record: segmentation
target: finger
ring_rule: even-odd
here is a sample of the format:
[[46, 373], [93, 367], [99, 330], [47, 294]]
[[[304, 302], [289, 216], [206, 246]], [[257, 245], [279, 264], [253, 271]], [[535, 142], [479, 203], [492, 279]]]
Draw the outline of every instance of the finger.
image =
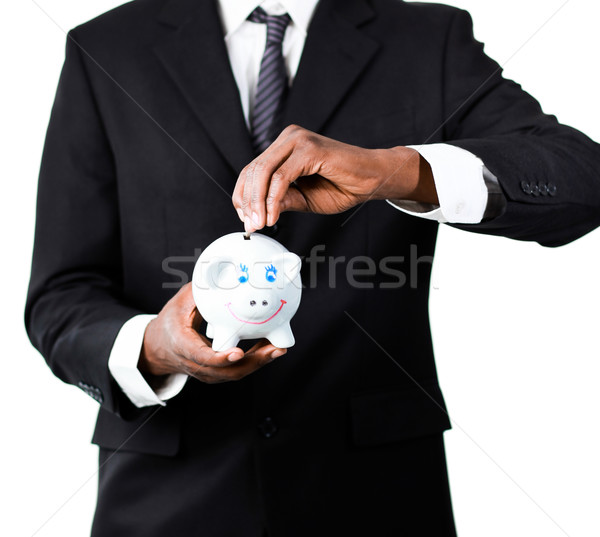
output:
[[189, 282], [182, 286], [173, 298], [176, 301], [181, 304], [186, 304], [193, 303], [193, 295], [192, 284], [193, 283]]
[[[280, 184], [284, 192], [292, 181], [296, 179], [299, 175], [294, 176], [294, 166], [288, 165], [289, 160], [293, 158], [296, 146], [288, 139], [284, 138], [279, 140], [271, 146], [260, 156], [256, 160], [250, 194], [251, 222], [255, 229], [260, 229], [266, 225], [270, 202], [268, 194], [271, 190], [274, 180]], [[282, 176], [279, 172], [283, 168], [287, 173]], [[276, 220], [267, 224], [273, 226]], [[287, 182], [283, 185], [281, 179]]]
[[238, 210], [238, 215], [244, 223], [246, 231], [250, 232], [263, 227], [266, 220], [266, 213], [265, 200], [269, 182], [272, 174], [291, 153], [296, 139], [305, 130], [292, 124], [286, 128], [266, 150], [243, 169], [238, 178], [234, 192], [234, 204]]
[[273, 226], [277, 222], [283, 212], [289, 211], [306, 212], [310, 211], [307, 201], [300, 190], [296, 188], [294, 183], [292, 183], [279, 204], [274, 204], [273, 206], [269, 206], [269, 212], [267, 216], [267, 226]]
[[177, 308], [177, 317], [184, 327], [190, 327], [198, 331], [203, 320], [203, 319], [196, 306], [192, 290], [192, 283], [190, 282], [182, 287], [172, 299]]
[[323, 156], [320, 141], [321, 137], [307, 130], [292, 126], [284, 131], [283, 135], [287, 134], [288, 145], [291, 144], [292, 150], [289, 155], [272, 174], [266, 199], [267, 219], [267, 225], [273, 226], [283, 210], [306, 210], [306, 199], [297, 191], [288, 196], [292, 184], [301, 177], [312, 175], [320, 172], [320, 166]]
[[332, 197], [327, 180], [317, 175], [308, 175], [300, 178], [293, 183], [293, 188], [289, 189], [280, 205], [282, 212], [289, 210], [315, 212], [319, 212], [318, 200], [324, 201]]
[[262, 339], [254, 345], [245, 353], [245, 357], [256, 358], [261, 359], [264, 357], [268, 356], [272, 359], [281, 356], [287, 352], [287, 349], [277, 347], [273, 345], [266, 339]]
[[256, 227], [253, 226], [251, 217], [252, 213], [251, 204], [251, 199], [254, 180], [256, 172], [256, 168], [258, 164], [256, 158], [245, 168], [244, 177], [244, 181], [242, 193], [242, 203], [241, 207], [245, 229], [245, 231], [249, 233], [255, 231]]
[[232, 197], [232, 202], [241, 221], [244, 222], [244, 213], [242, 208], [243, 202], [243, 194], [246, 178], [246, 174], [248, 166], [246, 166], [242, 171], [238, 177], [234, 190]]
[[241, 359], [244, 355], [243, 350], [238, 347], [234, 347], [223, 351], [214, 351], [210, 345], [209, 341], [194, 330], [190, 328], [181, 331], [178, 335], [178, 340], [176, 343], [176, 352], [182, 358], [193, 362], [201, 366], [220, 367], [227, 367], [231, 365], [231, 362]]
[[243, 208], [245, 219], [244, 219], [246, 231], [251, 232], [264, 228], [266, 217], [265, 200], [271, 173], [275, 166], [267, 150], [251, 164], [250, 169], [246, 176], [246, 181], [244, 187], [244, 203]]
[[281, 202], [286, 195], [289, 189], [291, 184], [294, 180], [292, 174], [288, 173], [288, 168], [285, 164], [273, 173], [271, 178], [265, 204], [267, 214], [266, 219], [267, 226], [273, 226], [279, 218], [282, 207], [281, 206]]
[[192, 282], [189, 282], [183, 286], [170, 301], [171, 302], [176, 305], [178, 312], [187, 316], [196, 308], [196, 305], [193, 296]]
[[307, 211], [306, 200], [300, 191], [292, 187], [292, 186], [297, 179], [315, 173], [315, 164], [311, 158], [304, 155], [302, 151], [297, 152], [295, 150], [290, 156], [272, 175], [266, 200], [267, 218], [267, 225], [271, 226], [275, 224], [279, 218], [281, 212], [293, 210], [298, 211]]
[[[245, 229], [248, 232], [252, 232], [260, 228], [253, 222], [252, 215], [252, 203], [254, 186], [257, 179], [257, 175], [265, 165], [265, 161], [261, 160], [261, 158], [257, 157], [246, 167], [240, 176], [241, 179], [243, 176], [243, 183], [241, 191], [241, 208]], [[254, 221], [258, 221], [257, 220], [255, 215]]]
[[268, 343], [250, 350], [245, 354], [244, 359], [239, 361], [227, 368], [216, 368], [212, 370], [212, 374], [220, 379], [231, 381], [239, 380], [245, 377], [270, 363], [287, 352], [287, 350], [275, 347]]
[[256, 163], [249, 191], [250, 205], [250, 216], [252, 227], [256, 230], [264, 228], [266, 220], [266, 215], [265, 200], [273, 168], [272, 160], [267, 156], [262, 156]]
[[214, 368], [202, 366], [194, 362], [188, 360], [182, 359], [180, 366], [181, 371], [189, 376], [208, 384], [213, 384], [226, 382], [230, 380], [229, 378], [221, 374], [222, 368]]
[[273, 172], [293, 153], [293, 139], [280, 135], [276, 141], [271, 145], [246, 168], [242, 207], [245, 217], [245, 223], [248, 231], [253, 231], [264, 227], [267, 213], [265, 205], [267, 193]]
[[227, 367], [213, 367], [209, 364], [204, 365], [200, 365], [194, 362], [183, 360], [182, 368], [187, 374], [207, 383], [217, 383], [240, 380], [286, 353], [287, 349], [278, 348], [269, 343], [267, 340], [262, 340], [249, 350], [241, 361], [231, 364]]

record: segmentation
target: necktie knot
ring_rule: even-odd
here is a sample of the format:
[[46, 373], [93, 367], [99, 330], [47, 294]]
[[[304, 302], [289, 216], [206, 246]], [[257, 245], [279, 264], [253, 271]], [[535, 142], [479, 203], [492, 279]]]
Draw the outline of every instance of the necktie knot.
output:
[[267, 43], [282, 43], [287, 27], [291, 20], [290, 16], [286, 13], [282, 15], [269, 15], [259, 6], [249, 15], [248, 19], [250, 22], [266, 24], [267, 26]]

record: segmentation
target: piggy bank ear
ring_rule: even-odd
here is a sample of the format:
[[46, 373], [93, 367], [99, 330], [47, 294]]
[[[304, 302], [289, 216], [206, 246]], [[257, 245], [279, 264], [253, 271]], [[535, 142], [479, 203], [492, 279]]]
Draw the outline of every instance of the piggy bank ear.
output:
[[301, 260], [299, 256], [290, 252], [285, 252], [274, 257], [272, 261], [274, 266], [278, 268], [285, 276], [285, 282], [292, 281], [298, 276], [301, 268]]
[[[234, 262], [231, 258], [223, 256], [218, 256], [212, 258], [206, 262], [206, 266], [204, 268], [204, 279], [205, 285], [212, 289], [228, 289], [235, 286], [235, 266]], [[226, 277], [228, 273], [231, 273], [231, 278]]]

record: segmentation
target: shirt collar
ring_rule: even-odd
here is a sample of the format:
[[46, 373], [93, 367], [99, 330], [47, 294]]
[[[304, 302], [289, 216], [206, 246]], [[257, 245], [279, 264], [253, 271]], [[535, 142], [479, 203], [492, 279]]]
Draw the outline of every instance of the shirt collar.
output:
[[295, 26], [306, 33], [313, 15], [314, 11], [319, 0], [222, 0], [218, 0], [219, 9], [224, 27], [226, 37], [228, 37], [238, 29], [257, 6], [262, 6], [268, 13], [277, 14], [288, 12]]

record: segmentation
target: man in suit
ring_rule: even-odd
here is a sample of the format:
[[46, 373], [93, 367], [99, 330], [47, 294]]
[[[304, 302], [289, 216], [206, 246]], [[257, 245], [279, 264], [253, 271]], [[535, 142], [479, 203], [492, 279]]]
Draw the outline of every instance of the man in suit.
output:
[[[600, 221], [600, 147], [580, 133], [543, 114], [537, 102], [502, 74], [473, 38], [469, 14], [451, 7], [386, 0], [285, 0], [260, 2], [224, 0], [135, 0], [72, 31], [48, 131], [39, 184], [37, 223], [26, 323], [31, 339], [59, 378], [80, 387], [101, 404], [93, 441], [100, 446], [99, 492], [93, 535], [303, 536], [308, 535], [455, 535], [441, 434], [450, 426], [435, 370], [427, 314], [429, 279], [438, 221], [464, 228], [558, 247], [594, 229]], [[218, 237], [241, 228], [240, 219], [248, 231], [262, 230], [305, 258], [303, 302], [293, 322], [298, 343], [287, 352], [266, 342], [216, 353], [202, 333], [202, 323], [182, 274], [188, 279], [194, 264], [184, 262]]]

